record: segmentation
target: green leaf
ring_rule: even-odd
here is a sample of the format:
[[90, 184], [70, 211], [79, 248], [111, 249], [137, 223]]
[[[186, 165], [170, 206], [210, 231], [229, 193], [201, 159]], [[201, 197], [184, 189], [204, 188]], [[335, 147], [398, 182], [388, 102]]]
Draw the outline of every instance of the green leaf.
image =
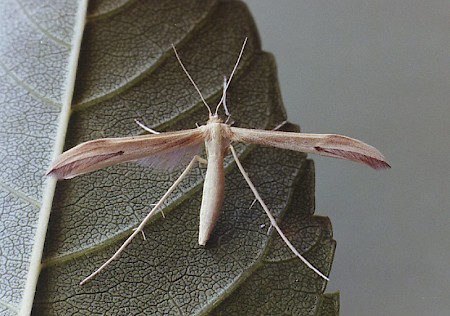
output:
[[[286, 119], [277, 84], [275, 64], [271, 55], [261, 51], [257, 30], [247, 8], [239, 1], [117, 1], [90, 1], [80, 51], [77, 46], [77, 26], [85, 19], [76, 13], [83, 10], [58, 1], [58, 7], [15, 2], [4, 5], [9, 13], [4, 19], [6, 43], [2, 43], [2, 110], [5, 120], [1, 123], [2, 139], [2, 180], [1, 243], [0, 314], [14, 314], [20, 309], [32, 260], [31, 251], [38, 252], [43, 241], [35, 232], [44, 229], [49, 200], [54, 196], [43, 256], [43, 265], [34, 300], [33, 313], [37, 315], [75, 314], [266, 315], [333, 315], [338, 313], [338, 295], [324, 295], [326, 283], [294, 256], [274, 231], [269, 228], [269, 221], [258, 204], [250, 208], [254, 198], [232, 160], [227, 157], [225, 201], [219, 221], [207, 248], [197, 245], [199, 211], [205, 167], [196, 167], [169, 199], [164, 210], [165, 218], [156, 215], [145, 229], [146, 240], [137, 237], [121, 256], [92, 281], [81, 287], [77, 284], [112, 255], [177, 177], [181, 170], [167, 172], [149, 169], [135, 164], [123, 164], [58, 183], [55, 192], [42, 176], [51, 159], [51, 153], [64, 143], [66, 149], [89, 139], [143, 134], [142, 130], [133, 122], [136, 118], [158, 131], [182, 130], [207, 121], [207, 112], [176, 60], [171, 47], [172, 42], [178, 49], [181, 58], [210, 105], [217, 104], [221, 96], [224, 75], [229, 76], [245, 36], [249, 39], [244, 55], [228, 92], [228, 106], [236, 125], [242, 127], [271, 129]], [[315, 266], [325, 273], [330, 271], [335, 245], [328, 219], [314, 216], [314, 170], [312, 161], [306, 159], [304, 154], [240, 144], [237, 148], [245, 168], [289, 239]], [[71, 108], [66, 104], [73, 86], [70, 75], [77, 71]], [[63, 119], [70, 116], [70, 124]]]

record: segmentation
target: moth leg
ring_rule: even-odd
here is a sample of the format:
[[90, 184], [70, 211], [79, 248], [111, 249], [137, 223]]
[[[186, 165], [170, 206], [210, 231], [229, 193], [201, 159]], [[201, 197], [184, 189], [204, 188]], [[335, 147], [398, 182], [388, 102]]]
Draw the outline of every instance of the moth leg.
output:
[[250, 210], [253, 206], [254, 206], [257, 201], [257, 199], [254, 199], [249, 207]]
[[[143, 230], [141, 232], [143, 240], [146, 241], [146, 236]], [[163, 211], [161, 209], [160, 212], [163, 218], [165, 218], [165, 215]], [[152, 203], [154, 204], [151, 204], [149, 205], [154, 207], [157, 204]], [[133, 231], [137, 230], [137, 228], [134, 228]]]
[[235, 151], [232, 145], [230, 145], [230, 149], [237, 165], [240, 171], [254, 195], [262, 207], [269, 218], [271, 223], [271, 226], [275, 228], [280, 236], [286, 244], [297, 257], [301, 260], [311, 269], [317, 274], [326, 280], [330, 279], [322, 273], [304, 258], [296, 249], [287, 238], [281, 230], [278, 225], [275, 219], [264, 202], [250, 179], [248, 175], [241, 164]]
[[[144, 241], [146, 240], [146, 236], [144, 232], [145, 231], [141, 231], [142, 237]], [[137, 228], [135, 228], [131, 231], [133, 231], [137, 230]]]
[[154, 130], [148, 127], [141, 122], [135, 119], [135, 121], [140, 127], [146, 131], [151, 133], [154, 134], [160, 134], [160, 132]]
[[175, 189], [179, 184], [187, 175], [194, 166], [196, 162], [202, 162], [207, 161], [199, 156], [194, 156], [194, 157], [183, 172], [155, 205], [152, 209], [143, 220], [140, 224], [122, 245], [114, 254], [110, 259], [109, 259], [95, 271], [81, 282], [80, 285], [83, 285], [94, 277], [106, 267], [110, 263], [117, 258], [138, 234], [141, 233], [146, 224], [162, 205], [167, 198]]
[[197, 161], [200, 163], [207, 165], [208, 163], [209, 162], [205, 159], [199, 156], [195, 156], [197, 157]]

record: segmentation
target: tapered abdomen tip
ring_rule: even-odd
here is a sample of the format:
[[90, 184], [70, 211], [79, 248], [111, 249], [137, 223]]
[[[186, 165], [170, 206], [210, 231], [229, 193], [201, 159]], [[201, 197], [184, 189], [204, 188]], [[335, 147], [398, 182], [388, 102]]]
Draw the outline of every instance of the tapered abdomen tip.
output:
[[206, 240], [199, 238], [199, 245], [204, 246], [206, 245], [207, 240]]

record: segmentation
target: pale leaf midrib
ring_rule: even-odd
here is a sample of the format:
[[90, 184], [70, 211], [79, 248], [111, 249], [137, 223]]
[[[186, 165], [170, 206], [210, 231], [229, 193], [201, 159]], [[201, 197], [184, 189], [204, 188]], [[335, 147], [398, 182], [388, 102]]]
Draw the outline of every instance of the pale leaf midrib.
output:
[[[47, 179], [44, 185], [43, 192], [42, 205], [39, 211], [39, 214], [33, 246], [22, 299], [20, 307], [19, 315], [30, 315], [33, 305], [37, 284], [42, 267], [41, 262], [52, 204], [56, 183], [56, 179]], [[67, 66], [68, 73], [64, 85], [65, 91], [62, 100], [62, 105], [54, 148], [53, 155], [55, 158], [63, 150], [65, 137], [68, 125], [71, 108], [71, 102], [73, 95], [80, 49], [83, 35], [88, 4], [88, 0], [81, 0], [78, 4], [76, 15], [69, 59]]]

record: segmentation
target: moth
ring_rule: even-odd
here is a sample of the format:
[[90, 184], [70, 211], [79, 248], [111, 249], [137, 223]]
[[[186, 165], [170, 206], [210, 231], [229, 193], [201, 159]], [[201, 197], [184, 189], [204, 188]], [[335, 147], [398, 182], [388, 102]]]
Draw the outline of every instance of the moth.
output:
[[[294, 254], [316, 273], [328, 281], [326, 276], [305, 259], [295, 248], [283, 233], [242, 166], [231, 143], [239, 142], [262, 145], [354, 161], [365, 164], [375, 169], [390, 168], [384, 157], [376, 148], [357, 140], [346, 136], [331, 134], [315, 134], [241, 128], [231, 126], [220, 118], [218, 112], [221, 105], [226, 115], [230, 117], [226, 104], [226, 93], [243, 53], [247, 40], [246, 38], [228, 80], [225, 76], [222, 96], [213, 113], [194, 81], [183, 64], [174, 46], [173, 47], [177, 60], [199, 95], [209, 114], [209, 118], [206, 124], [193, 129], [172, 132], [158, 133], [138, 122], [141, 127], [153, 134], [127, 137], [97, 139], [80, 144], [60, 155], [48, 169], [47, 174], [60, 179], [68, 179], [106, 167], [125, 162], [136, 162], [158, 168], [170, 167], [181, 161], [191, 161], [183, 172], [114, 255], [80, 284], [83, 284], [91, 279], [107, 266], [112, 260], [116, 259], [137, 234], [141, 232], [148, 221], [160, 208], [164, 201], [194, 166], [198, 162], [207, 164], [207, 168], [204, 180], [202, 202], [201, 201], [198, 243], [205, 246], [219, 217], [224, 199], [224, 158], [230, 151], [236, 164], [254, 195], [270, 219], [271, 224]], [[205, 146], [208, 159], [203, 159], [198, 155]]]

